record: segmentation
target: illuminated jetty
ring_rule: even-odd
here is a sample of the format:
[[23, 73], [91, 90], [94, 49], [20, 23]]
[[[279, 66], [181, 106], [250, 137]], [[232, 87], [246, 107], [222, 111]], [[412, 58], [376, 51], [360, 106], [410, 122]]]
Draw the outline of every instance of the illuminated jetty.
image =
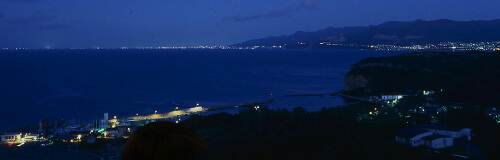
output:
[[211, 110], [215, 110], [232, 108], [243, 107], [248, 107], [248, 106], [252, 107], [256, 105], [260, 105], [270, 103], [274, 100], [271, 99], [269, 100], [261, 101], [244, 103], [232, 105], [227, 105], [208, 107], [204, 108], [198, 104], [195, 107], [189, 108], [182, 110], [177, 110], [162, 114], [157, 114], [157, 111], [155, 111], [155, 114], [146, 115], [142, 116], [143, 115], [138, 115], [130, 117], [123, 119], [118, 119], [115, 115], [113, 119], [109, 119], [108, 121], [110, 128], [114, 128], [118, 126], [127, 126], [134, 122], [145, 121], [166, 120], [170, 119], [174, 119], [178, 117], [191, 115], [192, 114], [196, 114], [204, 112]]
[[228, 105], [216, 106], [205, 108], [208, 110], [214, 110], [223, 109], [239, 107], [252, 107], [256, 105], [260, 105], [267, 104], [273, 102], [273, 99], [269, 99], [269, 100], [255, 102], [241, 103], [242, 104]]
[[[126, 121], [140, 121], [151, 120], [166, 119], [175, 118], [179, 116], [183, 116], [192, 114], [196, 113], [200, 113], [206, 111], [207, 109], [208, 108], [204, 108], [198, 104], [194, 107], [182, 110], [177, 110], [162, 114], [157, 114], [155, 110], [155, 114], [140, 116], [138, 115], [130, 117], [127, 118]], [[115, 118], [114, 119], [110, 119], [109, 122], [111, 124], [115, 124], [121, 120]]]

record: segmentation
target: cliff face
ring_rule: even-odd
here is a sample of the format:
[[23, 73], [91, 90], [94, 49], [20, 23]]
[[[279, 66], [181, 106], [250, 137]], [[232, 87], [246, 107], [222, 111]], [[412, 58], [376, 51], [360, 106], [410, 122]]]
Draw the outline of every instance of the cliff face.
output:
[[365, 76], [361, 75], [348, 75], [344, 78], [343, 82], [344, 81], [345, 86], [344, 90], [348, 92], [358, 89], [366, 88], [368, 83], [368, 79]]
[[345, 86], [344, 91], [350, 92], [355, 90], [364, 92], [365, 93], [369, 93], [370, 91], [368, 87], [368, 83], [370, 82], [370, 78], [369, 77], [377, 79], [375, 78], [377, 77], [373, 77], [372, 73], [368, 73], [364, 70], [369, 70], [373, 68], [376, 68], [381, 70], [390, 69], [390, 68], [395, 69], [402, 69], [404, 68], [400, 65], [393, 65], [392, 63], [385, 61], [379, 61], [375, 62], [362, 62], [354, 64], [350, 67], [350, 72], [345, 76], [343, 81]]

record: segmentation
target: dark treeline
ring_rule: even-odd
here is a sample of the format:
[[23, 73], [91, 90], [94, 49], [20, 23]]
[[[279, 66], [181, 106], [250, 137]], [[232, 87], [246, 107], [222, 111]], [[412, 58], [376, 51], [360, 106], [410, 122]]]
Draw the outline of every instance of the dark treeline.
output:
[[[181, 123], [199, 132], [209, 143], [209, 149], [206, 154], [206, 159], [456, 159], [456, 157], [451, 157], [446, 150], [440, 154], [429, 152], [424, 148], [413, 148], [395, 143], [394, 133], [400, 129], [411, 127], [416, 124], [407, 123], [407, 119], [390, 110], [382, 116], [373, 116], [368, 119], [361, 119], [360, 114], [374, 108], [365, 104], [354, 107], [338, 107], [326, 108], [316, 112], [307, 112], [302, 108], [295, 108], [291, 111], [279, 109], [275, 110], [264, 108], [258, 111], [250, 109], [235, 115], [223, 113], [205, 116], [193, 116]], [[490, 128], [498, 133], [498, 127], [493, 123], [483, 124], [481, 119], [476, 122], [471, 122], [464, 120], [461, 114], [467, 114], [467, 119], [480, 116], [480, 112], [449, 112], [449, 115], [442, 115], [443, 123], [455, 126], [470, 125], [475, 125], [481, 133], [475, 133], [482, 136], [486, 128]], [[499, 156], [488, 152], [490, 157]], [[423, 120], [424, 124], [430, 121]], [[496, 142], [500, 142], [497, 136]], [[491, 137], [495, 135], [486, 134]]]

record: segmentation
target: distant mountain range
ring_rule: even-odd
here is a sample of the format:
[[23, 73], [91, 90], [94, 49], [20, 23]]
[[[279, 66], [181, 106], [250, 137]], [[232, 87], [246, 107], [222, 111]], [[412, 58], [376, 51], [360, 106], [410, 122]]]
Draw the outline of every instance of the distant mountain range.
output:
[[276, 36], [251, 40], [233, 45], [234, 46], [242, 47], [265, 46], [282, 46], [286, 48], [321, 48], [320, 43], [324, 42], [332, 44], [350, 44], [363, 45], [386, 44], [402, 45], [415, 44], [434, 44], [442, 42], [485, 42], [500, 41], [500, 19], [484, 21], [457, 21], [442, 19], [441, 20], [423, 21], [425, 20], [405, 21], [390, 21], [378, 25], [351, 27], [343, 27], [337, 28], [331, 27], [313, 32], [306, 32], [300, 31], [290, 35]]

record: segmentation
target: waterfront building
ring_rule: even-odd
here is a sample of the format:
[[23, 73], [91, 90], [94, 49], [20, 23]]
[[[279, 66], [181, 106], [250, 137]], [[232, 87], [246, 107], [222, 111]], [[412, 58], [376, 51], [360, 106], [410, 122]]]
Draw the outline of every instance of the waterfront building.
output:
[[389, 94], [382, 94], [381, 96], [381, 100], [386, 101], [390, 101], [402, 99], [404, 97], [408, 96], [408, 94], [402, 93], [391, 93]]
[[22, 133], [3, 133], [5, 134], [1, 135], [1, 142], [21, 142], [22, 140]]

